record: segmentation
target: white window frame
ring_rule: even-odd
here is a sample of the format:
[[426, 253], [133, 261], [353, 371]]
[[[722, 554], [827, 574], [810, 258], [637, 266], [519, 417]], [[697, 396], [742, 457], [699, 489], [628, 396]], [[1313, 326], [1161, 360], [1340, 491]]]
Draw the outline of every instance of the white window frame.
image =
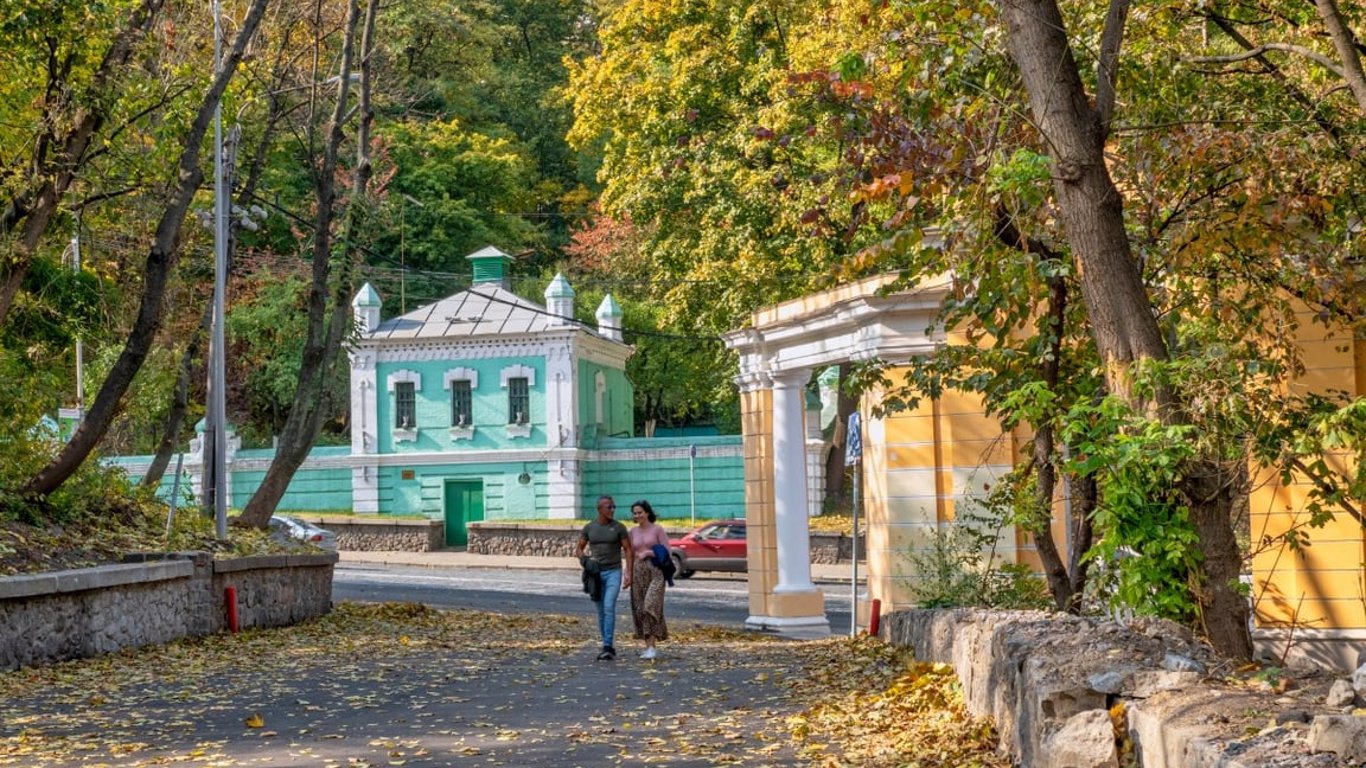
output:
[[[386, 376], [386, 385], [388, 393], [392, 396], [396, 396], [396, 383], [411, 383], [413, 387], [415, 400], [414, 405], [414, 420], [416, 421], [416, 394], [421, 391], [421, 374], [416, 371], [408, 369], [400, 369]], [[407, 441], [416, 441], [418, 434], [418, 428], [415, 422], [411, 429], [400, 429], [396, 422], [392, 427], [392, 436], [395, 443]], [[397, 413], [397, 407], [395, 402], [394, 413], [396, 419]]]
[[453, 381], [462, 380], [469, 381], [471, 390], [478, 390], [478, 373], [476, 370], [464, 367], [457, 367], [446, 371], [443, 376], [443, 387], [447, 390], [451, 390]]
[[526, 378], [529, 389], [535, 387], [536, 383], [536, 372], [534, 368], [518, 364], [506, 367], [500, 371], [500, 387], [504, 389], [508, 387], [509, 380], [513, 378]]
[[[527, 382], [527, 397], [528, 411], [530, 410], [531, 392], [535, 386], [536, 372], [533, 367], [517, 364], [503, 368], [500, 372], [500, 388], [507, 390], [510, 380], [517, 378], [524, 378]], [[531, 415], [529, 411], [526, 415], [526, 422], [522, 424], [510, 423], [506, 425], [506, 431], [508, 438], [529, 438], [532, 430]]]

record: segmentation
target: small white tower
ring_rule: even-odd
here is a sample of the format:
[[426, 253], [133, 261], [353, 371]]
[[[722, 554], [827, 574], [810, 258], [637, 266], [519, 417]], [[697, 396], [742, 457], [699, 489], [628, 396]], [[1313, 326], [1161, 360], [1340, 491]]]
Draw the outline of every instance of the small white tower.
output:
[[380, 322], [380, 315], [382, 303], [380, 296], [371, 284], [366, 282], [358, 292], [352, 303], [355, 321], [360, 332], [368, 334], [376, 330]]
[[564, 326], [572, 323], [574, 311], [574, 299], [575, 293], [567, 280], [561, 273], [557, 273], [544, 294], [547, 309], [551, 315], [548, 319], [548, 324], [552, 326]]
[[600, 335], [611, 340], [619, 342], [623, 342], [622, 325], [622, 310], [610, 294], [607, 294], [596, 311], [595, 316], [598, 322], [598, 331]]

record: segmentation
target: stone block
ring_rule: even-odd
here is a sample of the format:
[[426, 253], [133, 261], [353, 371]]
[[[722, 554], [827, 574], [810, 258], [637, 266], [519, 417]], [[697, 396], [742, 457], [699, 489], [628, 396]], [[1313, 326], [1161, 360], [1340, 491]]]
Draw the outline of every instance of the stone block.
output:
[[1118, 768], [1118, 752], [1112, 723], [1107, 710], [1096, 709], [1076, 713], [1067, 719], [1063, 726], [1044, 739], [1038, 768]]
[[1356, 700], [1356, 692], [1351, 681], [1339, 679], [1332, 684], [1326, 698], [1326, 706], [1339, 708], [1353, 705]]
[[1366, 763], [1366, 717], [1347, 715], [1325, 715], [1316, 717], [1311, 725], [1306, 740], [1311, 750], [1319, 752], [1332, 752], [1344, 760], [1357, 764]]
[[1199, 684], [1203, 678], [1202, 674], [1193, 671], [1139, 670], [1130, 675], [1124, 695], [1137, 699], [1149, 698], [1161, 692], [1185, 689]]
[[1351, 683], [1357, 698], [1360, 700], [1366, 700], [1366, 664], [1363, 664], [1354, 671], [1351, 678]]

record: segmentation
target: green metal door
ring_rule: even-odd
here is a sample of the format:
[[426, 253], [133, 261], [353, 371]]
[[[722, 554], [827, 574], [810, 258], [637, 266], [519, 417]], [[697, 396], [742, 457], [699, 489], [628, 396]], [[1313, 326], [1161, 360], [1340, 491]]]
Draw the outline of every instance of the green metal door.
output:
[[462, 481], [448, 480], [445, 485], [445, 542], [447, 546], [466, 546], [468, 542], [466, 523], [484, 520], [483, 481]]

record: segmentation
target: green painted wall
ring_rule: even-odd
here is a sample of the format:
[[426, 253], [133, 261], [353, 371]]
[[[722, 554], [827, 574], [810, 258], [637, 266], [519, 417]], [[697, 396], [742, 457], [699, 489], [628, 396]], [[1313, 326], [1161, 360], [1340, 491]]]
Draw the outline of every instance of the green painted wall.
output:
[[[191, 497], [192, 479], [188, 470], [182, 469], [179, 487], [175, 489], [174, 476], [176, 460], [173, 456], [156, 491], [156, 497], [164, 502], [170, 502], [173, 491], [178, 495], [177, 506], [183, 506], [194, 502]], [[124, 470], [130, 483], [140, 483], [154, 457], [150, 455], [136, 455], [132, 456], [104, 457], [99, 460], [103, 465], [118, 467]]]
[[[545, 361], [538, 356], [471, 360], [452, 360], [382, 363], [377, 365], [377, 385], [380, 395], [377, 420], [379, 453], [408, 453], [434, 451], [473, 451], [546, 445]], [[523, 365], [536, 370], [535, 384], [529, 388], [532, 431], [529, 438], [509, 438], [507, 434], [507, 392], [500, 383], [502, 369], [513, 365]], [[471, 392], [475, 432], [472, 440], [457, 440], [452, 438], [449, 431], [451, 420], [451, 392], [443, 386], [446, 371], [460, 367], [472, 369], [478, 372], [478, 387]], [[388, 376], [398, 370], [414, 370], [421, 375], [421, 389], [416, 392], [417, 440], [394, 443], [392, 430], [395, 412], [395, 395], [388, 391]]]
[[[309, 469], [306, 464], [294, 476], [278, 506], [282, 509], [299, 510], [348, 510], [352, 507], [351, 472], [349, 468]], [[265, 476], [266, 470], [239, 470], [231, 471], [231, 496], [229, 506], [236, 509], [244, 507]], [[109, 465], [122, 467], [129, 471], [130, 482], [137, 482], [154, 457], [146, 455], [105, 458], [101, 461]], [[350, 456], [350, 446], [327, 446], [315, 448], [309, 454], [310, 461]], [[193, 504], [191, 479], [188, 470], [183, 470], [178, 492], [178, 506]], [[157, 491], [157, 497], [169, 503], [174, 485], [172, 475], [175, 464], [174, 457]], [[274, 452], [270, 449], [239, 450], [235, 455], [235, 460], [269, 460]]]
[[[581, 446], [592, 447], [598, 437], [618, 436], [622, 437], [634, 435], [634, 393], [633, 386], [623, 371], [581, 360], [578, 367], [578, 384], [580, 396], [578, 422], [583, 425]], [[603, 398], [603, 421], [599, 435], [592, 428], [596, 422], [597, 415], [596, 402], [596, 376], [599, 371], [603, 373], [606, 386]]]
[[[588, 518], [595, 514], [596, 497], [604, 493], [614, 496], [620, 510], [636, 499], [647, 498], [661, 519], [688, 520], [691, 512], [690, 462], [688, 457], [614, 460], [607, 454], [603, 461], [593, 462], [586, 467], [580, 503], [580, 517]], [[696, 516], [699, 523], [705, 520], [744, 516], [744, 480], [742, 455], [726, 457], [696, 457], [693, 478], [696, 494]], [[741, 447], [740, 436], [703, 438], [653, 438], [605, 439], [600, 441], [599, 450], [639, 450], [686, 449], [689, 445]]]
[[[348, 510], [352, 507], [351, 486], [351, 469], [343, 467], [320, 469], [309, 469], [306, 464], [296, 472], [277, 508], [285, 510]], [[231, 472], [232, 480], [230, 506], [240, 509], [245, 506], [264, 478], [265, 470], [237, 470]], [[326, 446], [312, 449], [309, 460], [316, 460], [350, 456], [350, 446]], [[235, 456], [236, 460], [258, 459], [269, 460], [274, 452], [269, 449], [240, 450]]]
[[[444, 516], [445, 480], [482, 480], [484, 489], [485, 520], [546, 519], [549, 515], [545, 462], [533, 463], [486, 463], [440, 466], [384, 467], [378, 469], [380, 508], [390, 514], [421, 514], [433, 518]], [[524, 471], [531, 476], [531, 481], [524, 486], [517, 480]], [[413, 475], [408, 480], [403, 477], [405, 470]]]

